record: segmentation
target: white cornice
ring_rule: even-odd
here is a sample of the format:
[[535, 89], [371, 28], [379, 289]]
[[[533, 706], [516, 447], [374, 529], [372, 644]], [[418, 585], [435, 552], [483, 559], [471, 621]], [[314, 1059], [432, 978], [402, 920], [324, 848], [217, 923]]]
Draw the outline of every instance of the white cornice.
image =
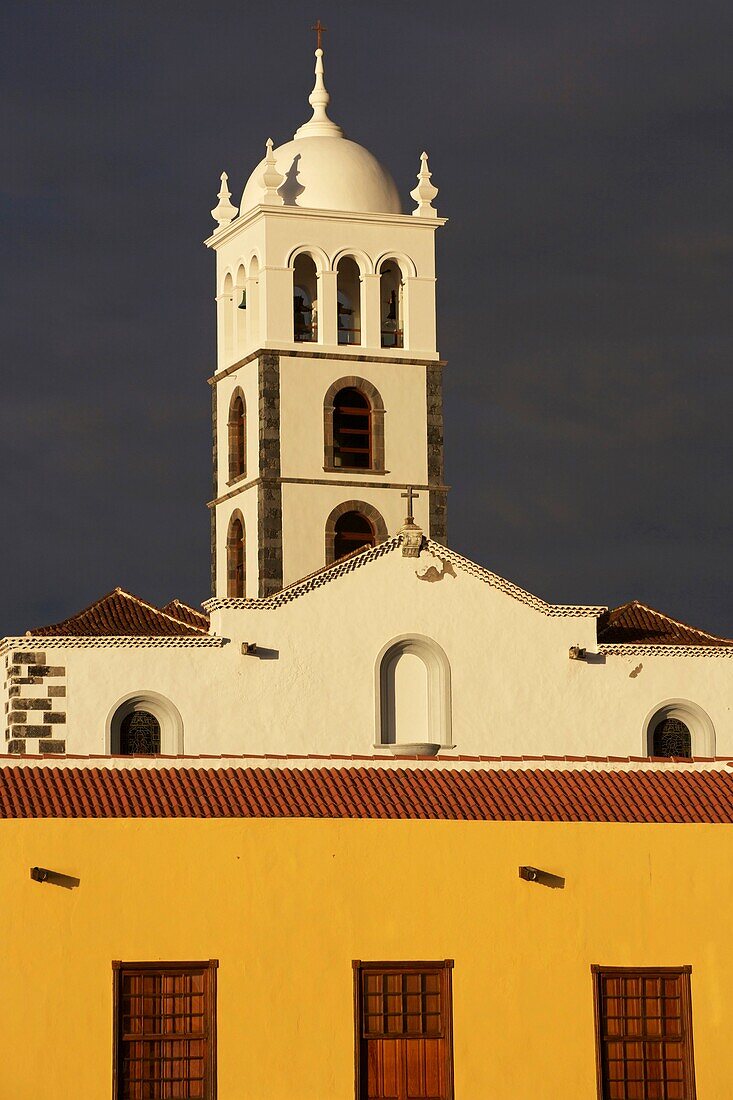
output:
[[410, 214], [404, 215], [322, 210], [293, 206], [274, 207], [259, 205], [237, 218], [226, 227], [215, 232], [203, 242], [207, 247], [216, 248], [233, 238], [240, 230], [253, 224], [263, 218], [300, 218], [358, 223], [408, 226], [424, 230], [433, 230], [447, 223], [447, 218], [417, 218]]

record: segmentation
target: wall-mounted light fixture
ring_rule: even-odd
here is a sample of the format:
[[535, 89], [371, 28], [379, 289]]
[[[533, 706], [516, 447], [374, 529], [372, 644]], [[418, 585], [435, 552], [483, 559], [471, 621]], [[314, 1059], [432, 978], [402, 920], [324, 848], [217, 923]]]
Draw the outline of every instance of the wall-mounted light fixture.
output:
[[586, 660], [586, 648], [576, 645], [574, 645], [569, 647], [569, 659], [574, 660]]
[[42, 867], [36, 866], [30, 868], [30, 878], [34, 881], [60, 886], [67, 889], [72, 889], [80, 885], [80, 878], [55, 871]]
[[532, 882], [554, 889], [562, 889], [565, 885], [565, 878], [540, 869], [532, 866], [524, 865], [519, 867], [519, 877], [525, 881]]
[[257, 655], [257, 644], [254, 642], [249, 642], [243, 641], [241, 645], [241, 651], [243, 655]]

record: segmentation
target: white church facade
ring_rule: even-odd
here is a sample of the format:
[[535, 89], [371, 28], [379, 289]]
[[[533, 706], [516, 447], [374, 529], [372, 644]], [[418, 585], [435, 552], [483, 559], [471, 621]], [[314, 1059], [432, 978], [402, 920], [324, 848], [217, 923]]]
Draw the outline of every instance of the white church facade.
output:
[[159, 609], [119, 588], [65, 621], [4, 639], [5, 751], [10, 754], [324, 755], [707, 757], [733, 755], [733, 642], [688, 626], [637, 602], [617, 608], [549, 604], [448, 548], [443, 459], [442, 369], [436, 341], [435, 232], [444, 224], [433, 204], [437, 194], [423, 153], [411, 213], [405, 213], [390, 173], [328, 118], [321, 49], [317, 50], [312, 118], [278, 149], [270, 142], [234, 207], [225, 174], [213, 216], [218, 227], [206, 243], [216, 254], [218, 356], [211, 379], [214, 482], [210, 505], [212, 596], [200, 611], [175, 600]]

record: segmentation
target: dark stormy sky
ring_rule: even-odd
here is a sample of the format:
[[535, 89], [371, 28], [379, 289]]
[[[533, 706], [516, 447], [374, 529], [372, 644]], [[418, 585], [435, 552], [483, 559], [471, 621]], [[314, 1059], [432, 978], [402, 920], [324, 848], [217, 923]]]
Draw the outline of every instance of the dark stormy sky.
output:
[[119, 584], [154, 602], [177, 596], [197, 603], [208, 595], [209, 376], [214, 364], [213, 256], [203, 248], [221, 169], [229, 171], [235, 202], [269, 135], [282, 143], [305, 118], [312, 79], [312, 23], [318, 15], [328, 25], [326, 71], [334, 118], [390, 167], [404, 196], [413, 185], [421, 149], [429, 149], [440, 213], [451, 219], [439, 236], [439, 347], [446, 359], [446, 438], [450, 545], [551, 601], [616, 603], [636, 597], [705, 628], [733, 634], [731, 460], [733, 456], [731, 261], [733, 257], [733, 6], [729, 0], [550, 0], [446, 4], [444, 0], [385, 0], [246, 3], [5, 0], [2, 17], [2, 241], [0, 458], [4, 536], [0, 548], [0, 634], [54, 622]]

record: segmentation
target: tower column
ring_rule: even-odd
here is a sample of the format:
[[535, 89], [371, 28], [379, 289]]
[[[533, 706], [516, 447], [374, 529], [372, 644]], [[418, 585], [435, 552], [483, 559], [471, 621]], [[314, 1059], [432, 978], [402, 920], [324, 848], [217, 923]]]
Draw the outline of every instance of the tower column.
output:
[[381, 346], [380, 284], [380, 274], [364, 274], [362, 278], [362, 317], [361, 321], [362, 331], [362, 344], [367, 347], [376, 348]]
[[318, 342], [327, 345], [336, 345], [338, 341], [337, 286], [337, 273], [333, 271], [323, 271], [319, 273], [318, 284]]

